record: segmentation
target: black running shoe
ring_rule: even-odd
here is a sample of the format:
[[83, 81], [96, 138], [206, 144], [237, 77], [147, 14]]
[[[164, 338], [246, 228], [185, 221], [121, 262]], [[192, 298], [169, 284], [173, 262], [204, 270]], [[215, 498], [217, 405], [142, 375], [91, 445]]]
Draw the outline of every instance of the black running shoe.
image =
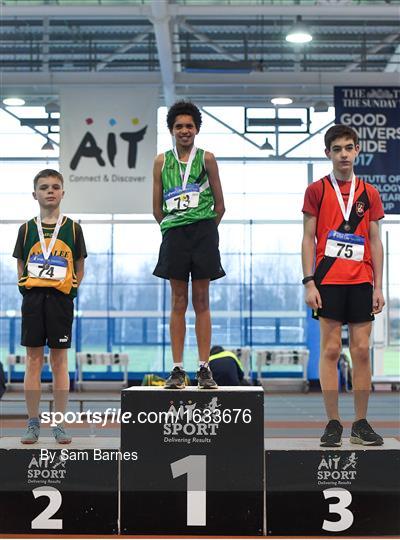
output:
[[327, 425], [323, 434], [320, 440], [320, 447], [340, 447], [342, 444], [342, 437], [343, 427], [338, 420], [330, 420]]
[[171, 372], [170, 376], [169, 376], [164, 385], [165, 390], [166, 389], [184, 389], [185, 387], [185, 379], [186, 375], [185, 371], [178, 366], [176, 366]]
[[350, 442], [354, 444], [359, 444], [369, 446], [380, 446], [384, 444], [383, 438], [375, 432], [366, 419], [361, 419], [353, 423], [350, 438]]
[[207, 367], [202, 365], [197, 373], [198, 387], [198, 388], [203, 389], [217, 389], [218, 387], [217, 383], [214, 380], [212, 376], [211, 370]]

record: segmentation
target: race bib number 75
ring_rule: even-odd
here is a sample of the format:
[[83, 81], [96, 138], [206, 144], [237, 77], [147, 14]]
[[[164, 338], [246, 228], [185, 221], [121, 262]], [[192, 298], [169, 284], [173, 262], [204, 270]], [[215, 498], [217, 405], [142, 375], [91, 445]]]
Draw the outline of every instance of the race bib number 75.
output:
[[330, 257], [341, 258], [347, 260], [358, 261], [362, 261], [364, 256], [364, 252], [365, 238], [362, 236], [346, 233], [342, 233], [337, 231], [331, 230], [328, 235], [325, 251], [325, 255]]

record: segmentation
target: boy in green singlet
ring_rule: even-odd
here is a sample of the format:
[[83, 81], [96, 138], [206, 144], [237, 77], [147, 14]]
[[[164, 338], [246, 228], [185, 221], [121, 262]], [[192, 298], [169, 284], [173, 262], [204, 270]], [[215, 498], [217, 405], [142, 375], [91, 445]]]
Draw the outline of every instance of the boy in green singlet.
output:
[[170, 389], [181, 389], [185, 387], [185, 373], [183, 369], [183, 353], [186, 328], [185, 315], [188, 303], [188, 284], [190, 274], [192, 279], [192, 302], [196, 317], [195, 325], [200, 365], [197, 375], [199, 388], [206, 389], [218, 388], [207, 365], [211, 341], [211, 322], [209, 306], [209, 282], [225, 275], [220, 261], [218, 227], [225, 210], [222, 190], [216, 160], [211, 153], [195, 147], [194, 140], [200, 129], [201, 123], [201, 113], [193, 103], [181, 101], [174, 104], [168, 111], [167, 124], [171, 134], [175, 139], [175, 148], [157, 156], [154, 163], [153, 180], [153, 214], [160, 226], [163, 237], [160, 249], [159, 259], [153, 275], [170, 280], [171, 294], [170, 334], [174, 367], [164, 387]]

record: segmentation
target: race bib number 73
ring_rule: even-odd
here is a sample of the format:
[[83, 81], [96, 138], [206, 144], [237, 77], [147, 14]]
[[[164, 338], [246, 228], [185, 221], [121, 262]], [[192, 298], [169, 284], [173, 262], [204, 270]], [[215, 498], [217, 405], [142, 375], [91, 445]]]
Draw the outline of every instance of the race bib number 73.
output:
[[199, 197], [200, 193], [198, 184], [188, 184], [185, 190], [183, 190], [179, 187], [176, 187], [168, 191], [164, 194], [164, 200], [169, 211], [173, 211], [176, 210], [180, 211], [185, 210], [189, 208], [196, 208], [199, 203]]

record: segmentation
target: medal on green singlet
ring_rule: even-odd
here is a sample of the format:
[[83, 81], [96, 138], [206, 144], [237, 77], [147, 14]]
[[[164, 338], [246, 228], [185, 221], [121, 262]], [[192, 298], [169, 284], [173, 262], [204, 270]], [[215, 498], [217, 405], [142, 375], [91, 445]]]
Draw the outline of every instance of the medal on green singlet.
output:
[[192, 184], [188, 185], [188, 182], [193, 161], [195, 157], [197, 149], [194, 145], [191, 150], [185, 171], [183, 171], [176, 147], [172, 150], [179, 167], [179, 170], [182, 183], [182, 187], [177, 186], [169, 190], [164, 193], [164, 200], [168, 210], [171, 211], [177, 210], [178, 211], [183, 211], [189, 208], [195, 208], [199, 205], [200, 186], [197, 184]]

